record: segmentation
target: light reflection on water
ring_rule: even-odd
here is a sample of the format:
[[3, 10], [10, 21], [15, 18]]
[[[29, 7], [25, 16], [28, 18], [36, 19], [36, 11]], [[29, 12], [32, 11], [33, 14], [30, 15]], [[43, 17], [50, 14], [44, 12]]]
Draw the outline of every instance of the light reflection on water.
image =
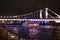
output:
[[[45, 37], [46, 39], [50, 36], [53, 36], [50, 34], [54, 34], [50, 32], [53, 32], [55, 30], [46, 30], [49, 29], [57, 29], [57, 31], [59, 27], [60, 29], [60, 26], [54, 25], [41, 25], [37, 28], [22, 28], [21, 24], [20, 27], [18, 24], [17, 26], [15, 25], [10, 26], [12, 25], [6, 25], [7, 30], [10, 30], [14, 32], [15, 34], [17, 30], [17, 34], [22, 35], [26, 37], [29, 37], [27, 36], [28, 34], [30, 38], [36, 38], [34, 37], [38, 38], [42, 38], [41, 37], [44, 39]], [[21, 29], [23, 33], [22, 34], [18, 34], [20, 33], [20, 29]], [[14, 29], [15, 27], [15, 31]]]
[[[58, 29], [60, 26], [55, 26], [57, 25], [53, 26], [55, 25], [40, 25], [39, 27], [35, 28], [35, 29], [39, 28], [37, 29], [44, 29], [42, 28], [47, 29]], [[20, 25], [6, 25], [5, 28], [6, 26], [7, 30], [14, 30], [12, 29], [16, 30], [14, 29], [18, 30], [22, 29], [22, 26]], [[30, 29], [30, 28], [29, 27], [29, 29]]]

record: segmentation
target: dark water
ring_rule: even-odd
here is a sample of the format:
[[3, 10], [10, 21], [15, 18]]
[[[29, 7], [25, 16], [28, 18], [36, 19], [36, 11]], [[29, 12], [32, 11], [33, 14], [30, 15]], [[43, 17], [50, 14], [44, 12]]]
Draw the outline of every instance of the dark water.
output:
[[25, 38], [26, 40], [30, 39], [31, 40], [57, 40], [58, 36], [57, 38], [58, 34], [57, 32], [60, 27], [60, 26], [54, 25], [40, 25], [39, 27], [35, 28], [27, 28], [23, 27], [20, 25], [7, 25], [5, 26], [7, 30], [8, 30], [14, 34], [15, 34], [20, 38]]

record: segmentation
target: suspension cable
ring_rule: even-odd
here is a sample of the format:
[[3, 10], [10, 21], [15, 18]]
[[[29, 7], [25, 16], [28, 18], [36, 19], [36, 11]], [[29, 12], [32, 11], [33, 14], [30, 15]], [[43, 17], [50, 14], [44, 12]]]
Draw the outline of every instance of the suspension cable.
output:
[[51, 10], [49, 8], [48, 10], [53, 13], [57, 16], [59, 17], [59, 15]]
[[49, 14], [48, 15], [51, 17], [54, 17]]

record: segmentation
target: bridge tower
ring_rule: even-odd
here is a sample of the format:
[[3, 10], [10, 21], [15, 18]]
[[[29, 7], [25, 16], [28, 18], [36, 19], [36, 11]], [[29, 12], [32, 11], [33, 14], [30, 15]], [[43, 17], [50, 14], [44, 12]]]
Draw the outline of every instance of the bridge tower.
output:
[[44, 18], [42, 16], [42, 11], [44, 10], [40, 10], [40, 18]]
[[[48, 8], [45, 8], [45, 11], [44, 17], [47, 18], [48, 18]], [[43, 13], [42, 13], [44, 10], [40, 10], [40, 18], [44, 19], [43, 18]]]
[[45, 14], [46, 16], [44, 17], [48, 18], [48, 8], [45, 8]]

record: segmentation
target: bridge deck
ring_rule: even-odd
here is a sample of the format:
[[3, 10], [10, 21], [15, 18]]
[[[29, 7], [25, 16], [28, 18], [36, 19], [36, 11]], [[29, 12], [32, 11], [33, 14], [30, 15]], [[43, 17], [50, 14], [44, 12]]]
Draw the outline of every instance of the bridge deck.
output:
[[2, 20], [8, 21], [6, 20], [11, 21], [60, 21], [60, 19], [0, 19], [0, 21], [4, 21]]

